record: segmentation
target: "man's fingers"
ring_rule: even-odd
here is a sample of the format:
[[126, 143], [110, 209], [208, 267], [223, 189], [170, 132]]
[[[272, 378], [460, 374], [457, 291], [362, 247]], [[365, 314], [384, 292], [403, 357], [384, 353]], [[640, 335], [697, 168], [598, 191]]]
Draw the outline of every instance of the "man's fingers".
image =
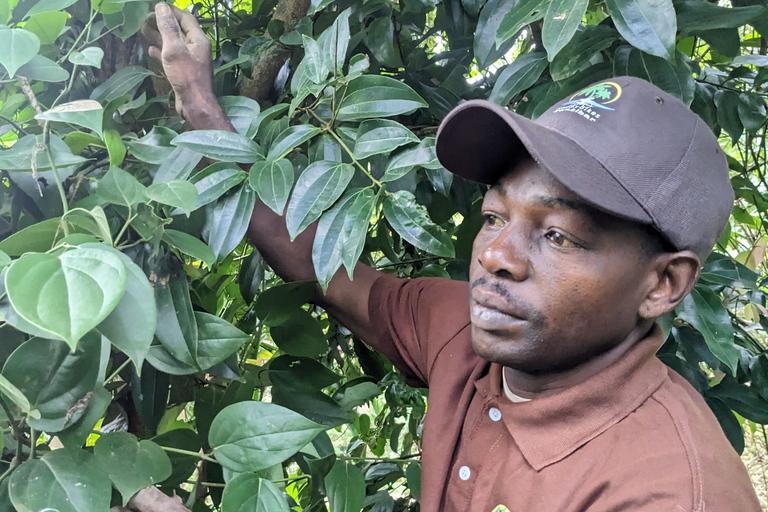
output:
[[148, 18], [146, 23], [142, 27], [141, 31], [142, 35], [149, 44], [158, 48], [162, 47], [162, 39], [156, 25], [153, 14], [150, 14], [151, 18]]
[[187, 11], [184, 11], [173, 5], [173, 9], [175, 16], [179, 23], [183, 32], [188, 36], [193, 35], [197, 32], [204, 35], [198, 22], [194, 15]]
[[184, 44], [183, 37], [176, 17], [168, 4], [160, 1], [155, 7], [156, 21], [159, 32], [162, 38], [162, 42], [165, 47], [175, 46], [180, 44]]
[[149, 46], [148, 49], [149, 56], [155, 59], [162, 61], [162, 54], [161, 49], [155, 46]]

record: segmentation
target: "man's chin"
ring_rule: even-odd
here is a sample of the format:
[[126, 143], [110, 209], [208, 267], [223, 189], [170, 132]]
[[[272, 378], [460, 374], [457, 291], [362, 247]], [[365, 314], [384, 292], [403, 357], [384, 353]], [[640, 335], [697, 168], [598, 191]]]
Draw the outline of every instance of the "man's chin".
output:
[[485, 331], [474, 326], [471, 327], [471, 335], [473, 349], [478, 356], [488, 361], [508, 366], [523, 358], [525, 354], [531, 351], [525, 347], [527, 339], [520, 333], [502, 333]]

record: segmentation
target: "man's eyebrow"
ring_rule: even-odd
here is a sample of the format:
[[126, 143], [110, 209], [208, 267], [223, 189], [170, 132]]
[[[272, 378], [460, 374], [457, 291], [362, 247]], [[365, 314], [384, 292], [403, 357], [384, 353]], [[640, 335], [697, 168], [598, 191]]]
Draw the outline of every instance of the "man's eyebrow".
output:
[[559, 197], [536, 197], [536, 203], [554, 209], [566, 209], [592, 214], [594, 210], [591, 206], [584, 202], [574, 199]]

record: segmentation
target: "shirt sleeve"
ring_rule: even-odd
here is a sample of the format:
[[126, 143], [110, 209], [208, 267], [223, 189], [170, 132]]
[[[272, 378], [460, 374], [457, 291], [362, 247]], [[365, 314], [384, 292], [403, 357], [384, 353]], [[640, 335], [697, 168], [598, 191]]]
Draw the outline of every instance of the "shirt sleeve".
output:
[[366, 341], [383, 354], [406, 376], [406, 380], [411, 386], [428, 387], [432, 365], [442, 349], [463, 329], [469, 324], [469, 287], [467, 282], [438, 278], [401, 279], [385, 274], [374, 282], [369, 299], [369, 317], [375, 333], [374, 338]]

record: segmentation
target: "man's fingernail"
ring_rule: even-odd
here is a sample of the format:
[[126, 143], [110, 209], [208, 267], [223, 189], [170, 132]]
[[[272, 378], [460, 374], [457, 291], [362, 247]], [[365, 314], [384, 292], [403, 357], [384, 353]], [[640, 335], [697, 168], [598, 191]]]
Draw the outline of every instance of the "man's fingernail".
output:
[[164, 15], [170, 13], [170, 9], [167, 3], [163, 2], [159, 2], [156, 7], [156, 12], [159, 14]]

